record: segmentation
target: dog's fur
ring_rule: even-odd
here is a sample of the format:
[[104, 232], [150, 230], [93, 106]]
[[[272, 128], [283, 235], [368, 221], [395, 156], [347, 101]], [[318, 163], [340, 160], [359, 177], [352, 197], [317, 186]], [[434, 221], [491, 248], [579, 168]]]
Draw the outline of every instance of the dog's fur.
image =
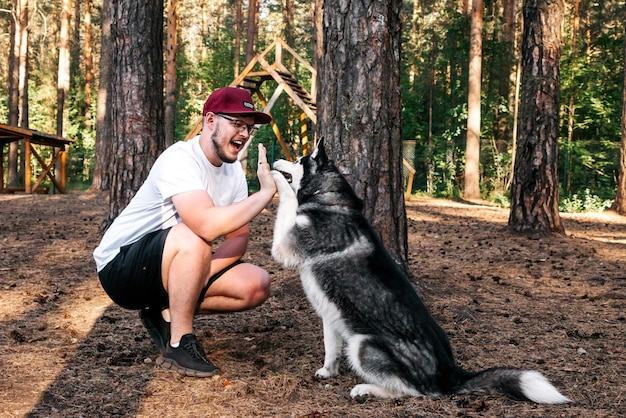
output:
[[281, 160], [276, 161], [272, 172], [280, 197], [274, 232], [272, 256], [286, 267], [298, 269], [307, 297], [323, 321], [325, 357], [323, 366], [315, 375], [325, 378], [337, 375], [343, 347], [352, 369], [367, 383], [355, 385], [350, 396], [371, 395], [383, 397], [420, 396], [438, 396], [446, 394], [493, 391], [502, 392], [516, 399], [525, 399], [542, 403], [563, 403], [569, 401], [540, 372], [498, 368], [477, 372], [466, 371], [456, 364], [448, 338], [430, 314], [410, 282], [385, 249], [379, 238], [362, 213], [362, 202], [326, 154], [321, 143], [312, 155], [303, 157], [294, 163]]

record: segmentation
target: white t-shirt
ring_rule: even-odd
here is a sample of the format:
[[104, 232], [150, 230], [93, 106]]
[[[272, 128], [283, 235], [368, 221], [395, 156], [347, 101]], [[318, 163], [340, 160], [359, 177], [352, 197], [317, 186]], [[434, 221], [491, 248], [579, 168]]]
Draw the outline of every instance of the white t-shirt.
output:
[[240, 163], [224, 163], [219, 167], [212, 166], [204, 154], [199, 143], [199, 135], [187, 142], [178, 142], [169, 147], [157, 158], [146, 180], [126, 207], [109, 227], [93, 254], [99, 272], [119, 253], [121, 247], [137, 241], [148, 233], [172, 227], [181, 221], [172, 202], [171, 196], [181, 193], [198, 190], [205, 190], [211, 197], [216, 206], [227, 206], [245, 199], [248, 195], [247, 182]]

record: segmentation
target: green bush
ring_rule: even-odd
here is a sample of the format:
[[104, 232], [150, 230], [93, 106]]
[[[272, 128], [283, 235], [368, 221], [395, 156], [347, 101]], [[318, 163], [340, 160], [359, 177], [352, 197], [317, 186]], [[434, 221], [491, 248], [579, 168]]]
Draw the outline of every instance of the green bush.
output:
[[579, 212], [601, 212], [609, 208], [612, 204], [612, 200], [605, 200], [591, 193], [589, 188], [583, 190], [580, 194], [575, 194], [571, 197], [562, 198], [559, 204], [559, 210], [563, 212], [568, 212], [572, 213]]

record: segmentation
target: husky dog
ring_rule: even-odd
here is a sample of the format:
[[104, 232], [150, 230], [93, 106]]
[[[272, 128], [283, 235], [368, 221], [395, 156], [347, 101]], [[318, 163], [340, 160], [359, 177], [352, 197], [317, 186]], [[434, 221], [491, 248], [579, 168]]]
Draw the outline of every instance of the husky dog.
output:
[[430, 314], [406, 276], [391, 257], [362, 213], [362, 203], [320, 144], [313, 153], [292, 163], [282, 160], [275, 161], [272, 173], [280, 196], [274, 231], [272, 256], [286, 267], [297, 269], [309, 301], [322, 319], [325, 351], [324, 366], [315, 372], [318, 377], [327, 378], [337, 375], [343, 348], [352, 368], [366, 383], [356, 385], [351, 391], [351, 397], [370, 395], [379, 397], [434, 396], [475, 392], [498, 391], [517, 399], [526, 399], [540, 403], [561, 403], [570, 402], [539, 372], [500, 368], [494, 368], [479, 372], [466, 371], [456, 364], [447, 336]]

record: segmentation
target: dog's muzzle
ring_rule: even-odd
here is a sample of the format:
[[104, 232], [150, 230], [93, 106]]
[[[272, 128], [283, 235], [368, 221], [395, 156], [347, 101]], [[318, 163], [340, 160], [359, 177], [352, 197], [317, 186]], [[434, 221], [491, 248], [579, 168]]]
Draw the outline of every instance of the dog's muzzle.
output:
[[289, 183], [291, 183], [293, 179], [291, 174], [283, 171], [277, 170], [277, 171], [283, 175], [288, 182]]

